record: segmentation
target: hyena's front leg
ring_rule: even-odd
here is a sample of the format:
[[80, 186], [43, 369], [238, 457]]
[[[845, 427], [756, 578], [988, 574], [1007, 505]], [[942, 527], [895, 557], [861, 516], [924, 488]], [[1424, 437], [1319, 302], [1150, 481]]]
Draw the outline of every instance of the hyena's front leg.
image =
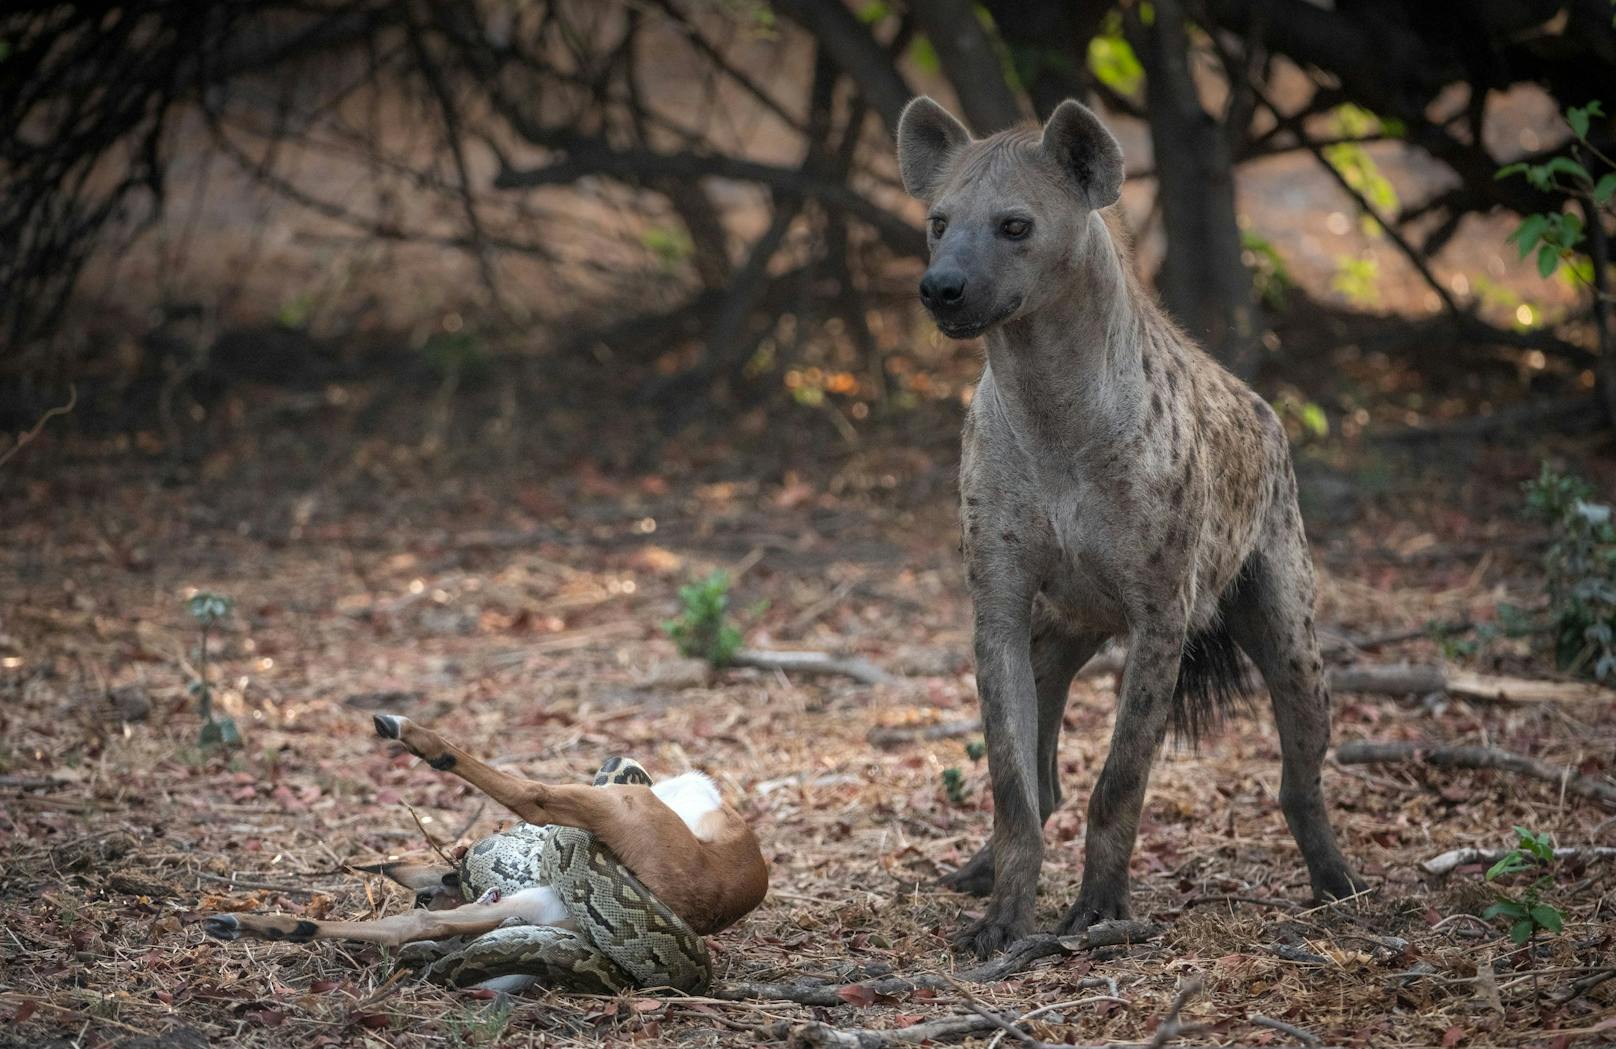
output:
[[[1062, 795], [1059, 779], [1059, 738], [1072, 680], [1080, 669], [1104, 643], [1103, 635], [1071, 635], [1046, 612], [1042, 617], [1035, 613], [1031, 652], [1038, 713], [1038, 784], [1040, 824], [1044, 824], [1059, 805]], [[986, 897], [991, 891], [995, 877], [992, 847], [989, 841], [964, 866], [940, 879], [940, 884], [958, 891]]]
[[1083, 875], [1078, 898], [1062, 922], [1062, 932], [1079, 933], [1098, 921], [1129, 917], [1129, 867], [1150, 770], [1169, 723], [1185, 638], [1183, 623], [1158, 621], [1134, 629], [1119, 690], [1119, 707], [1107, 759], [1089, 801]]
[[1032, 593], [1014, 585], [991, 592], [983, 588], [975, 595], [975, 647], [979, 693], [995, 808], [990, 846], [994, 867], [992, 894], [985, 915], [958, 934], [956, 946], [986, 958], [1029, 933], [1043, 851], [1039, 796], [1037, 700], [1030, 650]]

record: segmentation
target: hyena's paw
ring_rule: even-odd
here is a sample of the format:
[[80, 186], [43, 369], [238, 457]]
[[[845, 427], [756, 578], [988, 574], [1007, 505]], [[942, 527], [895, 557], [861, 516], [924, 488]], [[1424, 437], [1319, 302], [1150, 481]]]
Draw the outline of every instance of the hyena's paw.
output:
[[937, 880], [940, 886], [956, 891], [980, 897], [989, 896], [994, 883], [995, 875], [992, 853], [990, 848], [984, 847], [969, 861], [957, 870], [942, 876]]
[[1314, 902], [1320, 904], [1348, 898], [1372, 890], [1373, 886], [1360, 876], [1353, 873], [1351, 869], [1343, 864], [1337, 868], [1321, 871], [1311, 879], [1312, 883]]
[[984, 959], [1001, 952], [1027, 935], [1029, 931], [1029, 922], [996, 918], [991, 912], [987, 915], [963, 928], [954, 938], [953, 946], [956, 953], [968, 953]]
[[1132, 917], [1127, 892], [1124, 888], [1120, 891], [1095, 892], [1085, 891], [1080, 892], [1078, 899], [1063, 918], [1057, 930], [1061, 935], [1080, 935], [1097, 923], [1114, 920], [1125, 920]]

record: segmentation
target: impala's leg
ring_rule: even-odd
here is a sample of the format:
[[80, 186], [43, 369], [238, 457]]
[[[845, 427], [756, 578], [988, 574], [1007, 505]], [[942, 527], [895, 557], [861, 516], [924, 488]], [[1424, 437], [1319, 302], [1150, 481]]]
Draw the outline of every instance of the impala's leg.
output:
[[395, 715], [377, 714], [373, 720], [377, 734], [384, 738], [398, 740], [414, 755], [423, 759], [434, 769], [455, 774], [522, 818], [536, 824], [558, 822], [544, 811], [542, 799], [548, 789], [542, 784], [495, 769], [430, 729], [417, 725], [407, 718]]
[[569, 917], [558, 896], [548, 887], [520, 891], [491, 904], [471, 904], [448, 911], [414, 910], [371, 921], [330, 921], [303, 919], [288, 915], [223, 914], [205, 918], [202, 926], [209, 935], [231, 941], [243, 937], [298, 943], [321, 939], [336, 939], [395, 946], [422, 940], [432, 940], [486, 933], [512, 918], [520, 918], [527, 924], [566, 926]]
[[626, 783], [597, 787], [580, 784], [548, 785], [499, 771], [434, 732], [397, 715], [375, 715], [374, 722], [378, 735], [399, 741], [434, 768], [457, 775], [529, 823], [571, 826], [591, 831], [654, 892], [662, 895], [671, 890], [677, 895], [683, 859], [701, 854], [703, 847], [686, 824], [646, 786]]

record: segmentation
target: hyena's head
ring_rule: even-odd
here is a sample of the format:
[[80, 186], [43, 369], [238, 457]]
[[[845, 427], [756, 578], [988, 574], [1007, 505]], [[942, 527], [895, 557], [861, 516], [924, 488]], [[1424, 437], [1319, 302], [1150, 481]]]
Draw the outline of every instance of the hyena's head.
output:
[[927, 222], [931, 261], [919, 288], [922, 300], [945, 335], [967, 339], [1017, 315], [1026, 316], [1069, 287], [1068, 275], [1105, 234], [1090, 214], [1117, 201], [1124, 176], [1121, 147], [1092, 111], [1072, 99], [1060, 104], [1042, 130], [1012, 129], [977, 141], [955, 117], [929, 97], [918, 97], [904, 109], [897, 130], [899, 168], [907, 192], [929, 205]]

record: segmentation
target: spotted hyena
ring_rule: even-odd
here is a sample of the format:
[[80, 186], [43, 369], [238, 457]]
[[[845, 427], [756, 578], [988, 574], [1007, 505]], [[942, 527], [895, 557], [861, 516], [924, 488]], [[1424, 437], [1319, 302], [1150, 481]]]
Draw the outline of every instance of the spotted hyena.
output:
[[1120, 147], [1092, 112], [1073, 100], [1060, 105], [1043, 129], [1012, 129], [978, 141], [938, 103], [923, 97], [907, 106], [898, 129], [898, 156], [906, 190], [927, 204], [931, 262], [920, 285], [921, 298], [943, 332], [957, 339], [985, 335], [987, 361], [964, 426], [961, 477], [963, 551], [974, 609], [974, 645], [995, 804], [992, 839], [947, 883], [992, 898], [984, 916], [962, 932], [959, 943], [985, 956], [1029, 932], [1043, 851], [1042, 824], [1059, 802], [1057, 743], [1071, 680], [1107, 638], [1127, 635], [1127, 656], [1109, 754], [1090, 799], [1082, 886], [1061, 927], [1071, 932], [1129, 912], [1128, 870], [1150, 768], [1169, 727], [1193, 741], [1241, 694], [1239, 648], [1259, 667], [1271, 694], [1284, 759], [1279, 801], [1319, 897], [1351, 896], [1361, 885], [1337, 847], [1321, 793], [1320, 770], [1329, 738], [1329, 703], [1314, 628], [1315, 583], [1284, 432], [1270, 406], [1175, 327], [1137, 282], [1106, 211], [1119, 197], [1124, 172]]

